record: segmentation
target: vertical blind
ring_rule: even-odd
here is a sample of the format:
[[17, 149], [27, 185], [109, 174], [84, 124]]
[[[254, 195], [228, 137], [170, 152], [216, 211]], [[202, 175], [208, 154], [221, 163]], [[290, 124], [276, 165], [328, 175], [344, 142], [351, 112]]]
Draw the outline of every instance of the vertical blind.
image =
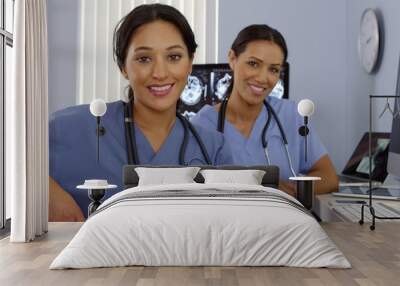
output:
[[218, 37], [218, 8], [219, 0], [169, 0], [163, 1], [129, 0], [86, 0], [81, 2], [80, 29], [80, 39], [78, 73], [78, 87], [76, 103], [79, 104], [89, 103], [96, 98], [101, 98], [108, 102], [112, 101], [119, 100], [126, 91], [126, 87], [128, 83], [121, 75], [117, 66], [113, 59], [112, 48], [113, 31], [118, 21], [135, 7], [142, 4], [160, 3], [170, 5], [178, 9], [185, 15], [195, 34], [197, 42], [199, 46], [194, 59], [194, 63], [217, 63]]

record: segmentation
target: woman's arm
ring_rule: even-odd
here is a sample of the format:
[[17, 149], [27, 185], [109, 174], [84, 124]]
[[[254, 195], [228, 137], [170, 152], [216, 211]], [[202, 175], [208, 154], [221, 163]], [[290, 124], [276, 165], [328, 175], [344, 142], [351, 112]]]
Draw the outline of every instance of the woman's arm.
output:
[[339, 181], [334, 166], [328, 155], [324, 155], [314, 164], [310, 170], [307, 175], [310, 176], [314, 176], [321, 177], [321, 181], [315, 181], [315, 194], [322, 194], [337, 191], [338, 189]]
[[62, 189], [58, 183], [53, 179], [49, 177], [49, 222], [74, 221], [84, 221], [84, 217], [81, 210], [69, 193]]
[[294, 197], [296, 197], [296, 183], [292, 181], [284, 181], [280, 180], [279, 183], [278, 189]]
[[[324, 155], [314, 164], [306, 176], [312, 176], [321, 177], [321, 181], [316, 181], [314, 188], [316, 194], [322, 194], [337, 191], [339, 181], [334, 167], [328, 155]], [[279, 181], [279, 189], [295, 197], [296, 197], [296, 183], [291, 181]]]

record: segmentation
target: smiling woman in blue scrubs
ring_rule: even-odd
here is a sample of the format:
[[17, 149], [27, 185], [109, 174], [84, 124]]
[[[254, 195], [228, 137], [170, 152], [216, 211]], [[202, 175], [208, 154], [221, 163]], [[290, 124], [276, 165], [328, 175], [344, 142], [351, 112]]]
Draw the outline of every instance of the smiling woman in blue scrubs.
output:
[[[338, 182], [335, 170], [325, 149], [312, 126], [308, 138], [308, 157], [306, 162], [304, 156], [304, 138], [299, 135], [298, 130], [303, 124], [303, 118], [298, 114], [296, 104], [291, 101], [268, 96], [278, 81], [287, 58], [287, 48], [283, 36], [276, 30], [266, 25], [251, 25], [241, 31], [233, 43], [229, 52], [229, 64], [233, 72], [233, 81], [226, 95], [228, 99], [224, 119], [224, 135], [231, 146], [235, 164], [246, 165], [253, 165], [268, 164], [262, 142], [263, 129], [268, 119], [268, 115], [265, 100], [272, 107], [280, 121], [287, 138], [289, 155], [294, 171], [298, 176], [300, 173], [312, 176], [319, 176], [323, 179], [315, 185], [318, 193], [330, 192], [337, 188]], [[290, 194], [294, 195], [294, 184], [289, 182], [288, 178], [293, 176], [282, 140], [282, 136], [276, 121], [271, 115], [271, 122], [265, 134], [268, 145], [270, 163], [280, 167], [280, 188]], [[207, 127], [211, 130], [217, 130], [221, 104], [214, 106], [204, 106], [191, 122]]]
[[[138, 6], [121, 20], [114, 33], [114, 55], [123, 76], [129, 81], [130, 117], [133, 123], [128, 129], [136, 149], [132, 151], [138, 155], [134, 163], [145, 165], [176, 164], [195, 165], [210, 164], [217, 165], [233, 163], [231, 153], [220, 133], [197, 126], [187, 134], [188, 139], [183, 158], [180, 158], [180, 151], [185, 135], [184, 121], [177, 119], [176, 111], [177, 103], [191, 71], [193, 58], [197, 46], [192, 30], [183, 15], [173, 7], [159, 4]], [[122, 189], [122, 166], [128, 163], [127, 148], [125, 133], [124, 103], [120, 101], [107, 104], [107, 112], [100, 120], [106, 131], [100, 138], [100, 162], [96, 163], [96, 119], [90, 114], [88, 105], [75, 106], [54, 113], [51, 118], [49, 131], [50, 143], [50, 178], [49, 221], [82, 220], [86, 216], [89, 200], [85, 191], [77, 190], [76, 186], [91, 178], [107, 179], [109, 183], [119, 185], [119, 189], [105, 193], [107, 197]], [[210, 163], [200, 147], [201, 143], [205, 147]], [[195, 131], [202, 140], [195, 140]]]

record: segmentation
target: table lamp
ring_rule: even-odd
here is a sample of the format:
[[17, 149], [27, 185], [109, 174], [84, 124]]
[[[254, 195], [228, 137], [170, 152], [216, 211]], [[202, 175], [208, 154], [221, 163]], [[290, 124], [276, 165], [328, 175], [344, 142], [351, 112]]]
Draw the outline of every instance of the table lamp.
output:
[[[297, 192], [296, 197], [308, 210], [312, 210], [315, 195], [314, 192], [314, 182], [322, 179], [320, 177], [304, 176], [297, 176], [295, 177], [290, 177], [289, 179], [296, 182], [296, 186]], [[299, 134], [304, 137], [305, 142], [304, 147], [304, 159], [307, 163], [307, 137], [309, 133], [308, 122], [310, 117], [314, 112], [314, 103], [308, 99], [304, 99], [299, 102], [298, 107], [298, 112], [304, 119], [304, 124], [299, 129]]]
[[100, 99], [96, 99], [91, 102], [90, 107], [90, 111], [92, 115], [96, 117], [97, 128], [96, 129], [97, 142], [96, 147], [97, 158], [97, 162], [99, 162], [99, 147], [100, 149], [99, 142], [99, 137], [104, 135], [105, 133], [105, 128], [102, 126], [100, 126], [100, 121], [102, 116], [105, 114], [107, 110], [107, 106], [104, 100]]

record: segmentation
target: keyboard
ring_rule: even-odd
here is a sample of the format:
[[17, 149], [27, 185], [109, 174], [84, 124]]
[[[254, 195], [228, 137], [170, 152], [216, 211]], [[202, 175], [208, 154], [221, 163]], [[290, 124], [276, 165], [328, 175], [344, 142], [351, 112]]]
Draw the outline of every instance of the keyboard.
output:
[[[347, 203], [338, 203], [334, 202], [336, 203], [332, 203], [332, 210], [338, 217], [344, 221], [349, 222], [358, 222], [361, 218], [361, 204]], [[371, 205], [374, 207], [375, 213], [377, 216], [386, 217], [400, 217], [400, 203], [398, 207], [390, 206], [384, 203], [380, 202], [376, 202]], [[364, 209], [364, 222], [371, 222], [372, 218], [369, 208], [366, 206]], [[381, 219], [376, 218], [377, 222]]]
[[[382, 186], [380, 187], [376, 187], [372, 188], [372, 196], [376, 199], [400, 201], [400, 190], [399, 186]], [[334, 197], [348, 197], [365, 198], [369, 198], [369, 187], [355, 186], [351, 186], [349, 187], [340, 187], [338, 192], [331, 193]]]
[[[369, 186], [369, 180], [364, 178], [359, 178], [350, 176], [342, 175], [338, 175], [339, 181], [339, 186], [343, 187], [352, 186], [365, 186], [365, 187]], [[374, 187], [378, 187], [382, 185], [382, 183], [378, 181], [372, 181], [372, 186]]]

